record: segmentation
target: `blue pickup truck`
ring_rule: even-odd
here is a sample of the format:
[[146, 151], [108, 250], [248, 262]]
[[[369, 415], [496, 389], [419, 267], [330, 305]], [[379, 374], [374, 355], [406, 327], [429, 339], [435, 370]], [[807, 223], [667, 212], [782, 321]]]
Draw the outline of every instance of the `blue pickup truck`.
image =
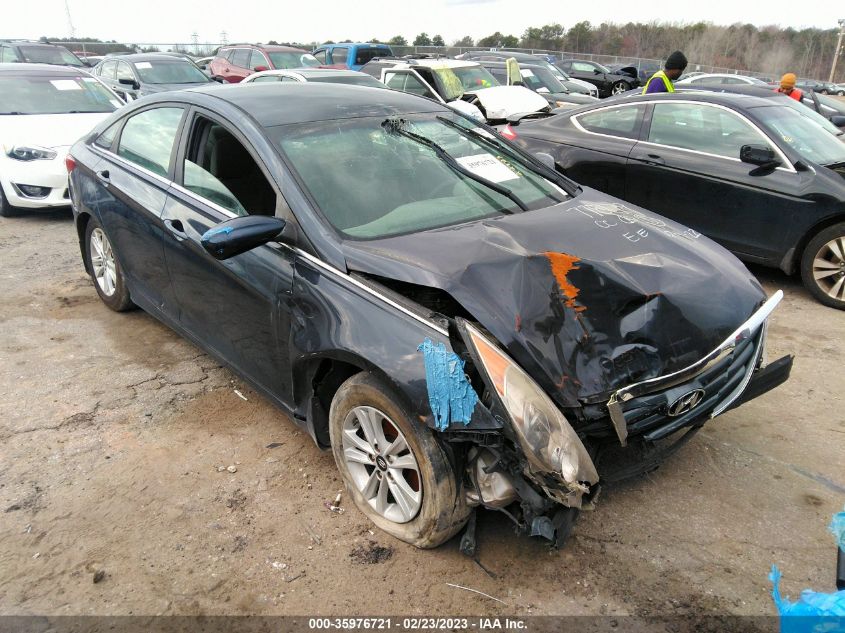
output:
[[393, 52], [387, 44], [365, 43], [353, 43], [345, 42], [336, 44], [325, 44], [315, 49], [312, 53], [323, 66], [346, 68], [358, 71], [361, 67], [372, 59], [378, 57], [393, 57]]

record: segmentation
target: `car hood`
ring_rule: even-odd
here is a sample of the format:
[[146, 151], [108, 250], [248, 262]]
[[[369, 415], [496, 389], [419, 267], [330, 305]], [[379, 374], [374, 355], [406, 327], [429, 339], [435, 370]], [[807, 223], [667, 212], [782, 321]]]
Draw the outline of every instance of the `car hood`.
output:
[[705, 237], [671, 221], [585, 187], [581, 195], [548, 208], [407, 235], [369, 241], [345, 242], [344, 249], [348, 270], [445, 291], [498, 340], [510, 354], [562, 407], [605, 400], [612, 391], [630, 384], [683, 369], [713, 351], [765, 301], [765, 294], [756, 279], [733, 255]]
[[548, 108], [548, 103], [545, 98], [531, 90], [522, 86], [495, 86], [471, 91], [464, 93], [477, 97], [484, 109], [488, 120], [502, 120], [514, 114], [539, 111]]
[[50, 148], [71, 146], [79, 139], [90, 131], [101, 121], [110, 115], [110, 113], [80, 113], [78, 114], [18, 115], [0, 116], [0, 143], [6, 145], [27, 144]]
[[598, 99], [589, 95], [581, 93], [569, 92], [571, 93], [538, 93], [548, 98], [574, 104], [585, 105], [594, 104], [598, 102]]

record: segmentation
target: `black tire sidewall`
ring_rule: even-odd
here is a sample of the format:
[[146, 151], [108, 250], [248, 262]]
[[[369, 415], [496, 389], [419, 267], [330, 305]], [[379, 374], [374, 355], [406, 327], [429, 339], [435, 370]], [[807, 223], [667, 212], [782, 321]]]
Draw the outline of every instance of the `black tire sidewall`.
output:
[[9, 204], [8, 200], [5, 195], [2, 185], [0, 185], [0, 217], [11, 217], [15, 215], [16, 209]]
[[[365, 371], [354, 376], [341, 385], [332, 402], [329, 419], [329, 429], [333, 455], [349, 494], [357, 506], [377, 527], [403, 541], [421, 548], [434, 548], [449, 539], [463, 527], [469, 514], [460, 485], [445, 451], [430, 429], [412, 420], [416, 419], [385, 382]], [[423, 497], [421, 508], [416, 517], [407, 523], [395, 523], [377, 514], [353, 483], [344, 459], [341, 437], [343, 421], [354, 406], [371, 406], [383, 412], [399, 427], [416, 459], [419, 466]]]
[[817, 233], [807, 244], [802, 254], [800, 272], [804, 286], [814, 298], [824, 305], [838, 309], [845, 310], [845, 301], [835, 300], [820, 288], [813, 275], [813, 260], [822, 246], [836, 237], [845, 237], [845, 223], [839, 223], [826, 228]]
[[[124, 311], [133, 307], [121, 265], [114, 244], [99, 222], [93, 216], [87, 223], [85, 231], [85, 248], [86, 266], [95, 289], [102, 302], [111, 309], [118, 312]], [[115, 269], [116, 273], [115, 292], [110, 296], [106, 295], [102, 290], [95, 276], [91, 255], [91, 234], [97, 228], [101, 229], [108, 239], [115, 257]]]

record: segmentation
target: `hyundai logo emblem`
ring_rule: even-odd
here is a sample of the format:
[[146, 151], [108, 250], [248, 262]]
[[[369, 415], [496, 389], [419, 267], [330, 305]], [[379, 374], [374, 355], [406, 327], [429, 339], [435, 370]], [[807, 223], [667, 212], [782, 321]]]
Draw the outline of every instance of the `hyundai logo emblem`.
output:
[[668, 406], [667, 410], [667, 414], [672, 417], [677, 417], [690, 411], [700, 404], [706, 393], [700, 389], [696, 389], [681, 396]]

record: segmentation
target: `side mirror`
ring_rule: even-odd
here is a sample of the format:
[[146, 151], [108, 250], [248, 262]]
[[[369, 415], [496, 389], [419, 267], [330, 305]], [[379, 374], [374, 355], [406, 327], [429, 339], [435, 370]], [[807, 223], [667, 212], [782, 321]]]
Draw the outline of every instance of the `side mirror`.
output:
[[596, 68], [595, 67], [593, 73], [597, 75], [602, 74], [600, 70]]
[[260, 72], [265, 71], [270, 69], [268, 67], [263, 65], [260, 65], [253, 68], [255, 69], [252, 69], [256, 72]]
[[840, 128], [845, 128], [845, 115], [832, 115], [830, 118], [831, 123], [836, 126]]
[[742, 146], [740, 150], [740, 161], [759, 166], [766, 166], [774, 163], [775, 165], [780, 164], [776, 157], [774, 150], [767, 146], [755, 144], [748, 144]]
[[118, 81], [120, 84], [130, 86], [134, 89], [139, 89], [140, 85], [134, 79], [128, 78], [120, 78]]
[[208, 253], [218, 260], [224, 260], [245, 252], [274, 240], [279, 237], [286, 224], [285, 220], [276, 217], [262, 216], [241, 216], [223, 222], [205, 232], [201, 238], [201, 244]]

